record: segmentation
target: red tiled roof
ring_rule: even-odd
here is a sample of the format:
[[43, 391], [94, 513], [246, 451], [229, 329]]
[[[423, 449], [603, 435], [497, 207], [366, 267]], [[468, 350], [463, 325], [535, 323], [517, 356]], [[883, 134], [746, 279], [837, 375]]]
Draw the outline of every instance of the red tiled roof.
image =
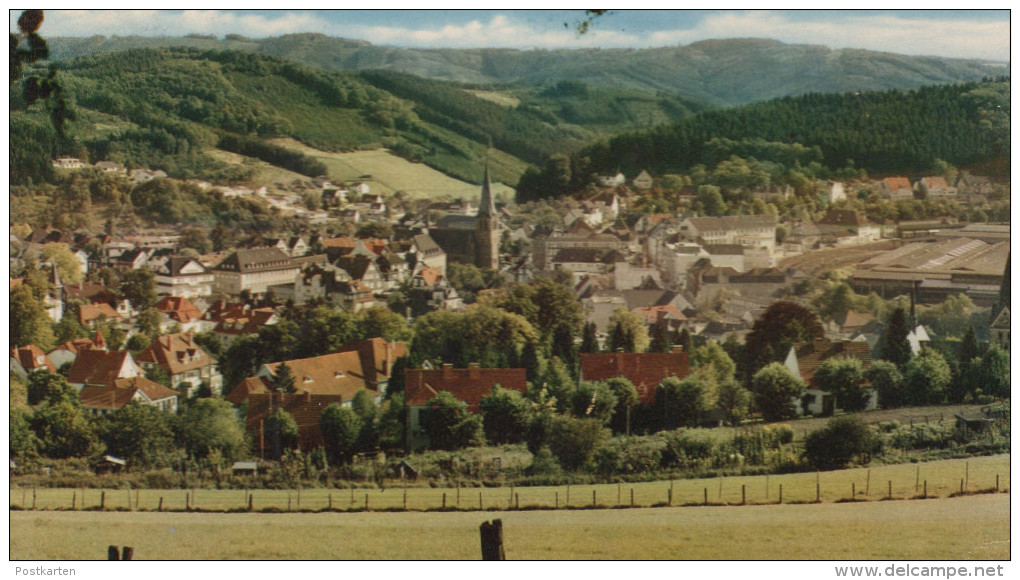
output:
[[195, 320], [199, 320], [202, 316], [202, 312], [192, 303], [186, 297], [177, 297], [167, 296], [158, 302], [155, 307], [160, 312], [166, 314], [172, 319], [181, 323], [187, 323]]
[[242, 405], [252, 393], [268, 393], [272, 390], [267, 379], [259, 377], [250, 377], [244, 379], [233, 387], [225, 399], [236, 406]]
[[671, 304], [665, 305], [659, 305], [634, 308], [633, 312], [638, 314], [645, 318], [647, 324], [652, 324], [657, 323], [665, 319], [682, 320], [687, 320], [681, 311]]
[[[356, 350], [329, 354], [310, 358], [285, 361], [295, 379], [295, 387], [298, 392], [307, 392], [318, 395], [332, 395], [341, 396], [343, 401], [350, 401], [359, 390], [366, 389], [375, 392], [377, 384], [369, 382], [361, 361], [361, 355]], [[274, 377], [282, 362], [264, 365]]]
[[106, 386], [87, 385], [80, 390], [79, 395], [82, 406], [86, 408], [105, 409], [120, 409], [128, 405], [139, 391], [152, 402], [178, 396], [177, 392], [152, 381], [144, 377], [132, 377], [134, 378], [117, 379], [112, 385]]
[[68, 383], [99, 385], [109, 385], [120, 378], [119, 373], [131, 355], [126, 351], [109, 351], [88, 349], [80, 352], [69, 370]]
[[870, 366], [872, 360], [870, 347], [867, 342], [859, 341], [843, 341], [835, 342], [824, 339], [816, 339], [811, 343], [804, 343], [795, 345], [798, 369], [805, 384], [813, 387], [812, 382], [815, 373], [824, 361], [833, 358], [847, 358], [851, 357], [859, 359], [866, 370]]
[[479, 401], [489, 394], [497, 384], [504, 388], [525, 393], [527, 382], [525, 369], [491, 368], [483, 368], [473, 367], [465, 369], [455, 369], [447, 365], [440, 369], [409, 369], [405, 371], [405, 400], [407, 406], [424, 406], [441, 391], [449, 391], [459, 400], [467, 403], [469, 412], [479, 412]]
[[905, 177], [889, 177], [882, 180], [884, 184], [890, 191], [897, 191], [901, 189], [912, 189], [909, 179]]
[[[260, 429], [264, 420], [269, 417], [276, 408], [282, 408], [294, 418], [298, 426], [299, 447], [306, 450], [313, 449], [323, 444], [321, 430], [319, 425], [323, 411], [330, 404], [344, 402], [340, 395], [331, 395], [306, 393], [294, 394], [272, 393], [252, 393], [248, 399], [246, 422], [247, 431], [255, 433], [254, 441], [257, 448], [262, 440], [259, 436]], [[271, 445], [265, 441], [266, 449]]]
[[625, 377], [633, 383], [641, 396], [642, 402], [648, 404], [654, 404], [656, 388], [664, 378], [675, 376], [682, 379], [691, 372], [687, 352], [675, 352], [672, 353], [581, 353], [581, 378], [586, 381], [603, 381], [619, 377]]
[[421, 270], [418, 275], [422, 277], [425, 282], [427, 286], [435, 286], [442, 276], [440, 272], [434, 268], [426, 267]]
[[[51, 353], [58, 350], [65, 350], [77, 355], [80, 351], [95, 348], [102, 348], [92, 340], [88, 339], [77, 339], [77, 340], [66, 342], [58, 346], [51, 351]], [[97, 337], [101, 338], [102, 334], [97, 334]]]
[[164, 386], [145, 377], [140, 376], [136, 377], [117, 379], [114, 383], [114, 387], [118, 389], [129, 389], [141, 391], [149, 400], [156, 401], [177, 396], [177, 391]]
[[79, 324], [86, 325], [103, 317], [109, 319], [121, 319], [121, 315], [107, 303], [100, 303], [96, 304], [88, 304], [79, 306]]
[[11, 356], [17, 359], [23, 368], [27, 371], [31, 371], [37, 369], [45, 369], [52, 373], [56, 371], [56, 367], [40, 347], [34, 345], [26, 346], [12, 349]]
[[115, 298], [113, 295], [106, 287], [99, 283], [89, 282], [84, 282], [77, 284], [65, 284], [64, 289], [65, 295], [69, 299], [88, 301], [93, 303], [98, 302], [112, 302]]
[[366, 384], [373, 388], [377, 388], [378, 383], [389, 379], [393, 363], [399, 358], [409, 354], [407, 346], [402, 342], [389, 342], [384, 339], [378, 337], [369, 339], [347, 343], [339, 348], [337, 352], [358, 352], [359, 354]]
[[137, 362], [154, 364], [166, 370], [173, 376], [195, 369], [202, 368], [215, 364], [215, 362], [194, 340], [191, 332], [161, 336], [151, 343], [137, 358]]

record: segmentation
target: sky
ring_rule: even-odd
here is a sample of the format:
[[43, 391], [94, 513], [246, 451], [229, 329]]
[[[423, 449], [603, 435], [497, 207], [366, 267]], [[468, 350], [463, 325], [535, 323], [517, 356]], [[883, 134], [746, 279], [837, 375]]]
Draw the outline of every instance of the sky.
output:
[[[179, 36], [190, 33], [225, 35], [234, 33], [256, 38], [306, 32], [364, 40], [373, 44], [418, 48], [467, 48], [490, 47], [528, 49], [583, 48], [640, 48], [688, 44], [703, 39], [747, 37], [770, 38], [793, 44], [818, 44], [836, 48], [860, 48], [893, 53], [1007, 61], [1010, 57], [1010, 12], [1004, 10], [613, 10], [595, 20], [587, 34], [578, 35], [575, 25], [586, 17], [583, 10], [212, 10], [46, 10], [42, 36], [142, 35], [147, 36]], [[12, 10], [10, 18], [12, 32], [19, 12]], [[390, 0], [380, 0], [373, 5], [386, 7]]]

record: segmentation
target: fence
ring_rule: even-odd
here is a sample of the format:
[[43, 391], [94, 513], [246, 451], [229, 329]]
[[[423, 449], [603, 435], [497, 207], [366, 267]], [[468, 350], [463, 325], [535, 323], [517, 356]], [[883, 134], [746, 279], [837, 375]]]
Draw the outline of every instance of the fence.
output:
[[626, 508], [710, 505], [760, 505], [764, 504], [894, 500], [948, 497], [961, 494], [1003, 492], [1009, 488], [1009, 459], [1000, 457], [913, 465], [909, 464], [819, 473], [725, 477], [711, 479], [534, 487], [479, 487], [350, 489], [238, 490], [11, 488], [10, 509], [63, 510], [258, 512], [436, 511]]

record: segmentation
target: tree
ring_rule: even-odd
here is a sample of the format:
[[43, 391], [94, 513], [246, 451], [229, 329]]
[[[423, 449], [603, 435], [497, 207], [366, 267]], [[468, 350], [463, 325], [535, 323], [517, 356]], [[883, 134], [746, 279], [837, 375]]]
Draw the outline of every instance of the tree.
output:
[[362, 423], [362, 427], [357, 442], [357, 448], [362, 451], [372, 451], [378, 448], [379, 442], [379, 434], [377, 422], [379, 410], [374, 395], [366, 389], [361, 389], [352, 397], [351, 407]]
[[493, 388], [491, 392], [480, 400], [479, 406], [483, 414], [483, 424], [486, 437], [490, 444], [495, 445], [518, 443], [525, 439], [531, 417], [530, 412], [530, 403], [518, 391], [505, 389], [498, 385]]
[[76, 284], [82, 281], [84, 277], [82, 270], [81, 263], [70, 250], [67, 244], [61, 243], [51, 242], [43, 245], [41, 252], [41, 257], [43, 262], [52, 262], [57, 269], [57, 272], [62, 282], [68, 284]]
[[609, 319], [611, 340], [610, 349], [614, 351], [622, 350], [626, 352], [646, 352], [650, 341], [644, 317], [619, 306], [614, 311]]
[[429, 448], [443, 450], [454, 450], [478, 444], [484, 442], [484, 433], [478, 417], [473, 418], [467, 410], [467, 404], [456, 399], [454, 395], [447, 391], [442, 391], [427, 402], [427, 408], [421, 412], [421, 425], [429, 439]]
[[907, 337], [910, 331], [905, 312], [902, 307], [898, 307], [891, 313], [883, 335], [878, 357], [903, 367], [910, 360], [911, 354], [910, 346]]
[[724, 201], [719, 188], [713, 185], [703, 185], [698, 188], [697, 201], [706, 215], [711, 216], [720, 216], [726, 213], [727, 207]]
[[378, 426], [380, 445], [383, 449], [404, 449], [405, 441], [406, 410], [404, 406], [404, 392], [397, 392], [389, 396], [380, 407]]
[[292, 394], [296, 392], [295, 379], [289, 366], [286, 362], [282, 362], [277, 368], [272, 380], [274, 391], [281, 393]]
[[371, 307], [358, 313], [355, 323], [362, 338], [374, 338], [379, 337], [391, 342], [409, 340], [411, 335], [406, 318], [385, 307]]
[[1011, 393], [1010, 384], [1010, 357], [1009, 352], [1003, 349], [999, 345], [993, 344], [980, 360], [980, 383], [985, 394], [1000, 398], [1009, 398]]
[[34, 406], [45, 402], [52, 404], [67, 402], [74, 404], [80, 404], [76, 389], [69, 384], [64, 376], [44, 371], [35, 371], [29, 375], [27, 390], [28, 405]]
[[931, 348], [925, 348], [907, 363], [904, 370], [904, 384], [909, 403], [913, 405], [930, 405], [944, 403], [947, 394], [946, 390], [951, 381], [951, 370], [941, 354]]
[[548, 447], [563, 468], [570, 470], [582, 469], [588, 465], [593, 457], [595, 452], [608, 436], [608, 431], [599, 420], [589, 418], [576, 418], [562, 415], [552, 417], [549, 424]]
[[832, 393], [835, 398], [835, 406], [847, 412], [855, 412], [864, 410], [867, 406], [869, 394], [864, 387], [865, 378], [861, 361], [853, 357], [838, 357], [825, 360], [816, 371], [813, 377], [813, 381], [819, 389]]
[[42, 454], [53, 459], [64, 459], [74, 457], [91, 457], [101, 453], [102, 447], [92, 422], [77, 402], [60, 401], [54, 403], [46, 402], [35, 409], [32, 414], [31, 423], [32, 430], [40, 443]]
[[357, 448], [357, 442], [363, 425], [361, 420], [353, 410], [338, 403], [332, 403], [325, 408], [320, 420], [320, 426], [325, 444], [326, 450], [330, 457], [330, 462], [350, 462]]
[[909, 398], [903, 387], [903, 377], [896, 365], [890, 361], [880, 360], [874, 360], [865, 373], [865, 377], [873, 388], [877, 389], [880, 405], [884, 408], [895, 408], [908, 404]]
[[198, 458], [204, 458], [214, 451], [219, 453], [224, 460], [231, 461], [243, 458], [246, 454], [246, 443], [244, 429], [231, 404], [225, 400], [215, 399], [199, 399], [186, 408], [180, 416], [177, 437], [181, 444], [188, 453]]
[[672, 344], [669, 338], [668, 330], [665, 321], [659, 321], [652, 325], [652, 334], [648, 352], [657, 353], [666, 353], [670, 352]]
[[855, 459], [867, 464], [871, 455], [880, 449], [881, 440], [858, 415], [845, 415], [830, 419], [825, 428], [810, 433], [805, 440], [804, 456], [808, 463], [817, 469], [824, 470], [840, 469]]
[[45, 351], [50, 350], [54, 345], [55, 340], [48, 315], [41, 302], [41, 296], [37, 299], [30, 288], [25, 285], [20, 285], [11, 290], [9, 303], [10, 311], [9, 327], [10, 333], [10, 343], [12, 347], [32, 345], [38, 346]]
[[556, 400], [557, 409], [562, 412], [570, 408], [572, 401], [572, 396], [576, 386], [575, 381], [564, 363], [557, 357], [553, 357], [548, 360], [539, 382], [550, 396]]
[[41, 443], [31, 428], [32, 413], [28, 409], [11, 407], [9, 411], [9, 440], [10, 458], [22, 461], [34, 459], [38, 456]]
[[551, 354], [562, 359], [569, 368], [575, 367], [576, 359], [574, 345], [574, 337], [570, 327], [566, 324], [562, 324], [555, 327], [551, 340]]
[[630, 380], [624, 377], [611, 378], [606, 382], [617, 401], [616, 410], [610, 424], [615, 431], [624, 433], [629, 436], [631, 432], [631, 418], [633, 409], [641, 403], [640, 395], [636, 388]]
[[579, 353], [595, 353], [599, 352], [599, 344], [597, 336], [597, 325], [593, 322], [586, 322], [583, 328], [582, 335], [582, 342], [579, 348]]
[[659, 416], [659, 429], [670, 430], [680, 427], [691, 427], [698, 426], [708, 411], [713, 408], [716, 400], [714, 390], [710, 380], [704, 374], [696, 373], [681, 379], [674, 377], [669, 377], [663, 380], [656, 390], [656, 410]]
[[574, 416], [581, 418], [590, 418], [598, 420], [604, 425], [608, 424], [612, 418], [616, 409], [617, 399], [607, 383], [599, 381], [585, 381], [580, 383], [571, 396], [571, 409]]
[[689, 352], [692, 369], [705, 372], [718, 384], [733, 380], [736, 372], [736, 365], [725, 349], [716, 342], [712, 341]]
[[748, 412], [751, 400], [751, 393], [735, 380], [729, 380], [719, 384], [717, 388], [717, 396], [716, 407], [720, 412], [726, 421], [731, 425], [739, 425]]
[[123, 274], [120, 287], [120, 292], [123, 298], [128, 300], [135, 310], [143, 311], [156, 305], [157, 298], [154, 272], [146, 268], [135, 270], [129, 270]]
[[299, 431], [297, 422], [291, 414], [282, 408], [277, 408], [265, 419], [263, 427], [263, 435], [269, 441], [271, 452], [271, 458], [279, 460], [283, 455], [285, 450], [291, 449], [297, 444]]
[[770, 363], [780, 361], [786, 357], [792, 345], [801, 342], [809, 342], [815, 338], [821, 338], [824, 334], [824, 330], [817, 316], [805, 307], [789, 301], [781, 301], [771, 304], [754, 324], [751, 331], [746, 337], [743, 358], [743, 372], [745, 377], [752, 377], [757, 370]]
[[161, 323], [162, 315], [155, 307], [149, 307], [139, 313], [136, 318], [136, 326], [139, 332], [150, 340], [155, 340], [161, 333]]
[[788, 368], [781, 363], [770, 363], [755, 374], [751, 381], [751, 390], [755, 402], [765, 421], [778, 421], [796, 417], [795, 399], [799, 398], [805, 389], [803, 382], [792, 374]]
[[133, 401], [126, 406], [105, 416], [100, 431], [100, 436], [108, 452], [128, 461], [129, 465], [135, 465], [146, 468], [170, 466], [176, 450], [171, 422], [172, 416], [152, 405], [143, 405]]

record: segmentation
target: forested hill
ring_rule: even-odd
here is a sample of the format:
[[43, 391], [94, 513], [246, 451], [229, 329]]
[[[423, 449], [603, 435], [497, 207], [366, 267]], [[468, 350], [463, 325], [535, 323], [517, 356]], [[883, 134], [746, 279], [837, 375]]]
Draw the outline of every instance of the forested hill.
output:
[[256, 40], [233, 34], [220, 38], [198, 35], [174, 38], [131, 37], [49, 38], [52, 57], [60, 58], [146, 47], [185, 46], [204, 49], [251, 51], [276, 56], [313, 67], [331, 70], [381, 69], [454, 82], [490, 85], [547, 86], [562, 81], [581, 81], [594, 86], [634, 89], [646, 92], [660, 91], [715, 105], [734, 105], [814, 92], [842, 92], [916, 88], [920, 86], [978, 80], [988, 76], [1009, 75], [1008, 63], [902, 55], [853, 49], [834, 50], [817, 45], [793, 45], [765, 39], [728, 39], [700, 41], [689, 45], [644, 49], [576, 49], [544, 50], [480, 49], [412, 49], [373, 45], [367, 42], [312, 34], [296, 34]]
[[571, 184], [557, 183], [564, 173], [553, 158], [540, 173], [529, 171], [519, 184], [518, 195], [525, 198], [554, 196], [558, 190], [582, 187], [597, 173], [622, 171], [630, 176], [645, 168], [655, 175], [709, 173], [736, 156], [746, 169], [748, 159], [768, 173], [776, 174], [776, 167], [824, 178], [828, 171], [847, 167], [879, 175], [897, 173], [913, 176], [933, 169], [940, 163], [1008, 176], [1010, 148], [1010, 81], [996, 81], [935, 86], [909, 91], [890, 91], [789, 97], [732, 109], [710, 111], [650, 130], [621, 135], [578, 152], [570, 161]]
[[706, 105], [669, 96], [565, 82], [542, 89], [523, 89], [514, 93], [471, 91], [460, 85], [387, 71], [325, 71], [275, 57], [238, 51], [167, 48], [131, 50], [53, 61], [77, 119], [64, 143], [57, 143], [38, 106], [25, 113], [20, 82], [11, 86], [12, 182], [43, 179], [51, 157], [68, 154], [96, 161], [110, 159], [130, 164], [161, 168], [176, 177], [222, 177], [222, 168], [202, 153], [214, 146], [256, 157], [312, 176], [322, 167], [264, 143], [273, 137], [292, 137], [315, 148], [334, 151], [386, 147], [405, 158], [426, 163], [454, 177], [478, 183], [490, 141], [495, 150], [489, 154], [494, 180], [515, 183], [528, 163], [539, 164], [552, 153], [570, 153], [589, 143], [623, 131], [660, 124], [705, 109]]

